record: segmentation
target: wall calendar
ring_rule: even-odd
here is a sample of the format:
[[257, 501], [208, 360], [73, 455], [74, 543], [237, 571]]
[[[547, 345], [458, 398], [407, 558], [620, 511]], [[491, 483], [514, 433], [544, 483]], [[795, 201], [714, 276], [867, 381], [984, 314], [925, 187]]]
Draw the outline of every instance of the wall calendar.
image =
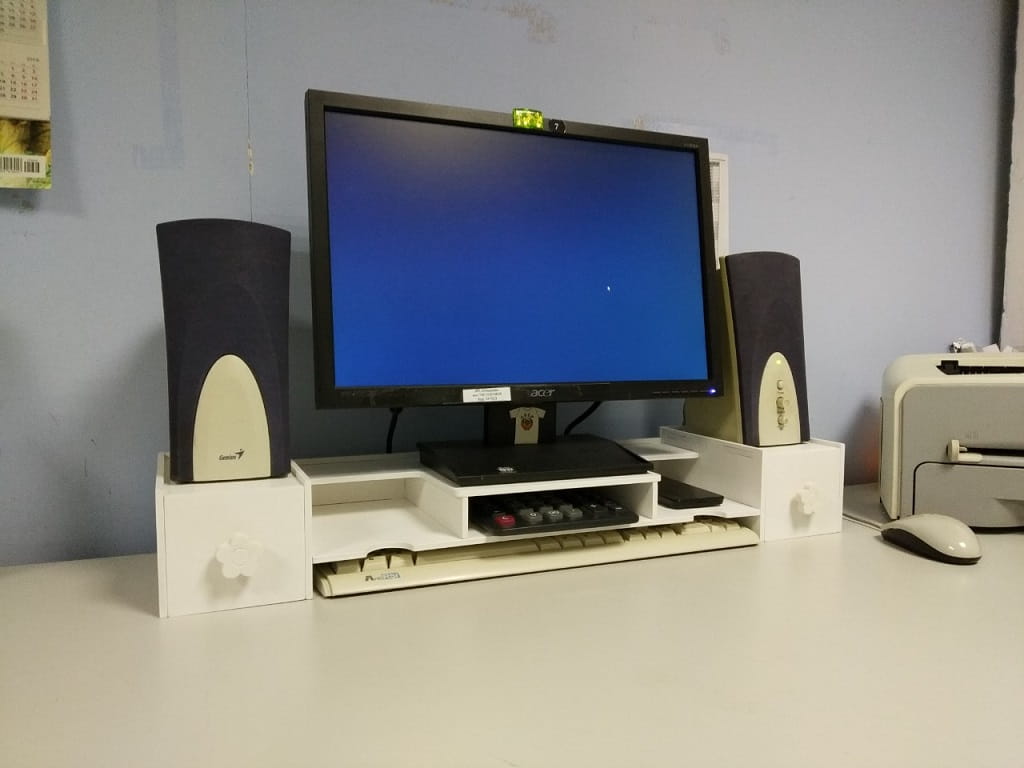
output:
[[47, 20], [46, 0], [0, 0], [0, 187], [51, 188], [51, 158], [50, 131], [51, 125]]

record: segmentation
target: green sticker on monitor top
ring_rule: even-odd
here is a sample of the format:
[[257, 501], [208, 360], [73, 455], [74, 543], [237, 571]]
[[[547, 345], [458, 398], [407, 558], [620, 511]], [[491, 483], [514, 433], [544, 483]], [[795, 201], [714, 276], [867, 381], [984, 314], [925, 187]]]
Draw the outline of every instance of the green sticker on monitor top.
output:
[[513, 125], [518, 128], [533, 129], [543, 129], [543, 114], [541, 111], [523, 108], [515, 108], [512, 113], [513, 121]]

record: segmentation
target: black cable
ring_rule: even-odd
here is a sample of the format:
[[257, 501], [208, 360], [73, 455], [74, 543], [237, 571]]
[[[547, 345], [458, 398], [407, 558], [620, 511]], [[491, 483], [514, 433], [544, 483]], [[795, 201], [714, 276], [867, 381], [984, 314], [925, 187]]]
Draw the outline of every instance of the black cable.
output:
[[569, 435], [573, 429], [595, 412], [603, 403], [603, 401], [595, 401], [588, 406], [579, 416], [567, 425], [563, 433], [565, 435]]
[[401, 407], [390, 407], [391, 417], [386, 440], [386, 453], [390, 454], [393, 450], [393, 439], [399, 417], [403, 410]]

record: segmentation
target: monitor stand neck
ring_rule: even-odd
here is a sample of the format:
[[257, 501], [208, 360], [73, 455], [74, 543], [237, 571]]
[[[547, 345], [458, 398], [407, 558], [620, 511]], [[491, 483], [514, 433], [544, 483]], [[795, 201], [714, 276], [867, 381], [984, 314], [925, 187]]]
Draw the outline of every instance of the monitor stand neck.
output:
[[506, 403], [485, 405], [484, 428], [484, 443], [488, 445], [527, 445], [555, 442], [557, 433], [556, 424], [557, 411], [555, 403], [545, 403], [541, 405], [530, 405]]

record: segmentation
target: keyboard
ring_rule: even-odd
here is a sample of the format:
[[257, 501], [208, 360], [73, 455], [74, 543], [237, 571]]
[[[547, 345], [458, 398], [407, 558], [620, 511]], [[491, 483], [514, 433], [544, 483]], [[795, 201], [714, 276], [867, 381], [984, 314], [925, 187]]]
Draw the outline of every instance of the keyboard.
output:
[[392, 549], [371, 553], [368, 557], [317, 565], [314, 569], [314, 581], [317, 591], [325, 597], [334, 597], [616, 562], [711, 550], [756, 545], [760, 539], [756, 533], [733, 520], [702, 515], [692, 522], [569, 533], [483, 543], [419, 552]]

